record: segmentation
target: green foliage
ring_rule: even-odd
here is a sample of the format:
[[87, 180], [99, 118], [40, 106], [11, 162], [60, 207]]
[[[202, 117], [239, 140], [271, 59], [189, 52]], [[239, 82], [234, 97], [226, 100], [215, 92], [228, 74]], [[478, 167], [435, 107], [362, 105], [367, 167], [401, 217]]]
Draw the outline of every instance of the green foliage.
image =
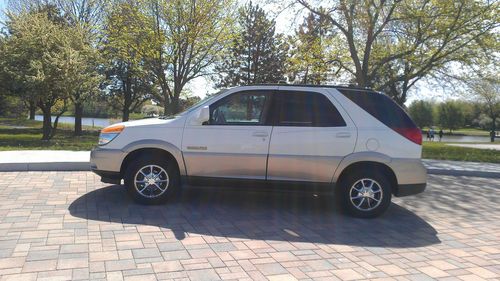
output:
[[334, 66], [331, 61], [330, 48], [332, 44], [332, 29], [325, 16], [310, 13], [296, 31], [295, 35], [289, 38], [290, 44], [290, 52], [288, 60], [288, 65], [289, 81], [305, 84], [320, 84], [327, 81], [329, 74], [333, 74], [332, 70]]
[[285, 80], [285, 63], [287, 48], [282, 36], [275, 34], [275, 21], [270, 19], [264, 10], [251, 2], [239, 9], [238, 14], [236, 31], [237, 35], [232, 41], [229, 52], [222, 62], [218, 65], [216, 69], [221, 75], [218, 83], [218, 87], [228, 87], [233, 86], [266, 83], [277, 83]]
[[215, 62], [219, 60], [223, 51], [229, 44], [233, 36], [233, 20], [234, 0], [150, 0], [151, 8], [148, 13], [155, 19], [153, 28], [156, 36], [165, 38], [165, 43], [162, 48], [158, 48], [152, 65], [154, 70], [155, 78], [159, 85], [160, 93], [155, 96], [156, 101], [164, 105], [166, 114], [173, 114], [180, 111], [180, 97], [185, 85], [197, 77], [206, 76], [212, 73]]
[[419, 128], [429, 127], [434, 125], [434, 120], [433, 105], [430, 101], [419, 100], [411, 103], [408, 109], [410, 115], [413, 120]]
[[414, 1], [375, 1], [367, 0], [331, 1], [327, 3], [307, 0], [294, 0], [302, 6], [314, 13], [325, 17], [335, 32], [332, 49], [335, 64], [342, 69], [342, 73], [360, 85], [384, 91], [393, 97], [400, 104], [404, 104], [409, 89], [422, 78], [436, 76], [444, 72], [449, 74], [448, 69], [453, 63], [472, 64], [483, 57], [490, 56], [492, 51], [498, 54], [499, 44], [497, 28], [499, 20], [498, 1], [449, 0], [437, 1], [418, 0]]
[[9, 32], [0, 60], [4, 74], [7, 78], [8, 83], [7, 87], [11, 93], [21, 95], [23, 99], [34, 100], [44, 114], [43, 139], [50, 139], [54, 135], [57, 124], [57, 118], [53, 126], [50, 117], [53, 110], [59, 111], [58, 116], [65, 111], [66, 100], [75, 85], [74, 73], [82, 72], [78, 65], [74, 47], [77, 42], [78, 31], [66, 23], [64, 18], [60, 17], [56, 8], [50, 5], [42, 7], [38, 10], [9, 16], [9, 20], [7, 25]]
[[[469, 90], [474, 98], [482, 105], [484, 109], [484, 113], [490, 120], [490, 129], [495, 131], [497, 128], [497, 121], [500, 116], [500, 76], [497, 71], [496, 73], [488, 74], [489, 75], [473, 79], [469, 82]], [[483, 116], [482, 121], [482, 126], [486, 123]]]
[[449, 129], [450, 131], [455, 130], [463, 126], [464, 116], [459, 103], [455, 101], [446, 101], [439, 104], [437, 108], [438, 114], [438, 121], [439, 125], [443, 128]]
[[152, 74], [146, 63], [152, 56], [153, 49], [157, 46], [156, 42], [156, 38], [151, 28], [152, 24], [151, 18], [146, 16], [140, 9], [138, 3], [126, 1], [120, 2], [109, 12], [105, 25], [105, 31], [103, 41], [103, 51], [106, 69], [106, 80], [104, 92], [108, 99], [111, 106], [122, 111], [122, 121], [128, 121], [130, 112], [140, 109], [144, 102], [152, 97], [152, 93], [154, 89], [153, 85]]

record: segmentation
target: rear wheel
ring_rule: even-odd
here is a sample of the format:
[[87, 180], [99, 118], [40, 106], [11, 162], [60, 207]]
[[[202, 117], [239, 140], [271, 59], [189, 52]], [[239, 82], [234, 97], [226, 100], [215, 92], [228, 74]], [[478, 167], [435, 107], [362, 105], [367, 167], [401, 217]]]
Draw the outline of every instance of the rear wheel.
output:
[[369, 172], [367, 171], [360, 174], [351, 173], [342, 180], [340, 184], [340, 199], [345, 211], [356, 217], [367, 218], [371, 218], [376, 217], [384, 213], [389, 206], [391, 201], [391, 189], [390, 182], [384, 174], [375, 170]]
[[179, 179], [177, 167], [173, 161], [169, 159], [164, 159], [160, 157], [149, 154], [144, 154], [130, 163], [125, 171], [124, 180], [127, 189], [129, 193], [134, 199], [136, 201], [143, 204], [160, 204], [177, 194], [179, 187]]

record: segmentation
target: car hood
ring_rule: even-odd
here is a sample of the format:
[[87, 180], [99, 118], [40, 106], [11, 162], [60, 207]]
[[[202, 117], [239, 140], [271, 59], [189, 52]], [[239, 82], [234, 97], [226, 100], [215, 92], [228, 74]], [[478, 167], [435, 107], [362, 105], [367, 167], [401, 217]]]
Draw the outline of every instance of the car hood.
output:
[[165, 119], [155, 118], [146, 118], [144, 119], [136, 120], [124, 122], [113, 124], [113, 126], [118, 125], [122, 125], [126, 127], [150, 126], [161, 125], [175, 124], [178, 123], [180, 118]]

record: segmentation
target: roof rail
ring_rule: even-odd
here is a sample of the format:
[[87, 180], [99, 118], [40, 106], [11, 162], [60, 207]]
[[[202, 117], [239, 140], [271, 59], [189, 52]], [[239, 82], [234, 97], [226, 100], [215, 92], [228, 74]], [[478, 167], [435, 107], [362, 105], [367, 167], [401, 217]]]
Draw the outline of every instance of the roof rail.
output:
[[305, 87], [326, 88], [339, 88], [352, 89], [369, 90], [373, 90], [370, 88], [366, 87], [362, 87], [358, 85], [354, 84], [328, 84], [324, 85], [310, 84], [294, 84], [284, 83], [281, 81], [278, 83], [270, 83], [250, 84], [246, 86], [286, 86], [301, 87]]

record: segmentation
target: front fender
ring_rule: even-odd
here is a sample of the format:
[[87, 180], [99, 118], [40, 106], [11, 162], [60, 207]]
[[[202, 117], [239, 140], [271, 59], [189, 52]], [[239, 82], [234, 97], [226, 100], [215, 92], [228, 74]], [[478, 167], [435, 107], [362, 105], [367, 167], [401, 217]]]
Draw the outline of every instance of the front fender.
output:
[[130, 153], [139, 149], [148, 148], [162, 149], [170, 153], [176, 160], [179, 167], [179, 171], [182, 176], [186, 175], [186, 170], [185, 165], [180, 148], [173, 144], [165, 141], [154, 139], [143, 139], [136, 141], [132, 142], [123, 147], [122, 151], [127, 155]]

